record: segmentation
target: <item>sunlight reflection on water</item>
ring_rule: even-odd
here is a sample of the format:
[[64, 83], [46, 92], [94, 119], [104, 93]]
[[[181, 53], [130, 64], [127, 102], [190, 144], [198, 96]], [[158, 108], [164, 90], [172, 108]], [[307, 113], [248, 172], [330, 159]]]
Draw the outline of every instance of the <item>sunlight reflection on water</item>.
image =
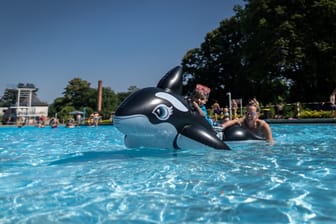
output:
[[253, 221], [279, 223], [336, 222], [332, 214], [336, 207], [336, 201], [333, 196], [336, 192], [335, 181], [336, 139], [334, 135], [335, 125], [301, 125], [271, 125], [276, 144], [271, 146], [264, 142], [255, 143], [228, 143], [233, 151], [222, 151], [201, 149], [197, 150], [133, 149], [126, 149], [123, 143], [123, 135], [112, 126], [103, 126], [96, 128], [81, 127], [72, 129], [60, 127], [56, 129], [27, 127], [21, 128], [0, 128], [1, 147], [0, 152], [0, 223], [65, 223], [97, 223], [112, 222], [161, 223], [236, 222], [249, 223]]

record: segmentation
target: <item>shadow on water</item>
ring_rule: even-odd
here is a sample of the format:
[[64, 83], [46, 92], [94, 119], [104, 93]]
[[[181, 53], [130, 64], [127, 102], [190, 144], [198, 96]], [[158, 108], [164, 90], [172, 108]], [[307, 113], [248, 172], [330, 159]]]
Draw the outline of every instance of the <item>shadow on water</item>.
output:
[[171, 158], [177, 156], [177, 150], [155, 149], [126, 149], [128, 150], [112, 151], [93, 151], [73, 153], [66, 155], [67, 158], [60, 159], [49, 163], [48, 165], [55, 165], [66, 164], [86, 162], [94, 161], [107, 160], [121, 160], [137, 158], [147, 158], [151, 157], [162, 158]]

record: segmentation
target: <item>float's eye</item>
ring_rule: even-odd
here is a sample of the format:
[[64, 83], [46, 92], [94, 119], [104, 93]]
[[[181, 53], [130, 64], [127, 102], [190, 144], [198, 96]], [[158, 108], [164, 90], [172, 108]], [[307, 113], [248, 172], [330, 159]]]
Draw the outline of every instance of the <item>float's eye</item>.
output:
[[161, 104], [157, 106], [153, 109], [152, 113], [160, 120], [166, 120], [172, 115], [173, 109], [172, 107], [168, 107], [167, 105]]

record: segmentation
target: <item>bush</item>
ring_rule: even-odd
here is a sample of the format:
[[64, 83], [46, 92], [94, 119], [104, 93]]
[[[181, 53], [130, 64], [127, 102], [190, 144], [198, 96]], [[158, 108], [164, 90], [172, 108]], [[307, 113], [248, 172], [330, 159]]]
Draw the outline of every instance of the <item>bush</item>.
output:
[[331, 111], [325, 111], [309, 110], [305, 110], [301, 112], [301, 114], [300, 118], [331, 118], [335, 117], [335, 113], [334, 113]]

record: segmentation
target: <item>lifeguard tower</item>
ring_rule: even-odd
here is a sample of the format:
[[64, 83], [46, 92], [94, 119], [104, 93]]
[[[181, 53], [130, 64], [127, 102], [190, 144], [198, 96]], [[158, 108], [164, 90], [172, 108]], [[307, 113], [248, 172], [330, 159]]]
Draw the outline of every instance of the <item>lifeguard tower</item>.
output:
[[35, 124], [41, 116], [47, 117], [48, 113], [48, 104], [40, 101], [34, 93], [37, 89], [33, 86], [27, 85], [25, 86], [20, 86], [14, 90], [18, 91], [17, 92], [17, 99], [15, 105], [11, 105], [8, 109], [5, 114], [6, 118], [8, 124], [15, 124], [19, 120], [24, 122], [24, 124]]

